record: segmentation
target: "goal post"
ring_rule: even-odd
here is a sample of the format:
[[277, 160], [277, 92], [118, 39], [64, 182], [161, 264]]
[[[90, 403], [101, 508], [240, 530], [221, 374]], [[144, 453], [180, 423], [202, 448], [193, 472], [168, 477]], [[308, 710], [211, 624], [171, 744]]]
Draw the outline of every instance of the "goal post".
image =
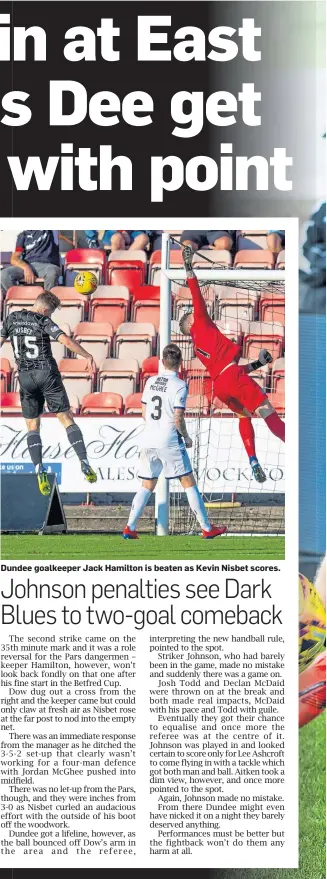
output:
[[[195, 273], [204, 293], [211, 287], [213, 294], [211, 300], [212, 316], [216, 319], [215, 305], [219, 300], [219, 292], [223, 288], [240, 291], [240, 302], [247, 291], [249, 299], [256, 296], [259, 303], [261, 293], [271, 292], [284, 293], [285, 271], [276, 269], [244, 269], [216, 267], [216, 263], [203, 262], [203, 268], [195, 267]], [[171, 266], [170, 257], [170, 233], [163, 233], [162, 238], [161, 278], [160, 285], [159, 371], [162, 368], [162, 353], [165, 346], [172, 340], [172, 314], [178, 318], [181, 313], [173, 312], [172, 286], [175, 293], [178, 288], [186, 289], [186, 275], [184, 267], [179, 265]], [[193, 429], [195, 439], [193, 453], [193, 464], [200, 491], [204, 492], [208, 507], [215, 509], [233, 507], [230, 498], [224, 502], [224, 498], [219, 498], [220, 503], [208, 496], [205, 477], [201, 478], [200, 467], [195, 463], [200, 461], [203, 471], [203, 444], [210, 444], [210, 434], [211, 424], [217, 421], [217, 417], [212, 417], [212, 409], [205, 420], [200, 409], [197, 414], [197, 422]], [[158, 537], [169, 534], [170, 504], [170, 492], [174, 502], [175, 514], [184, 499], [179, 491], [173, 491], [169, 481], [162, 476], [158, 480], [156, 491], [156, 530]], [[232, 417], [226, 417], [226, 413], [220, 417], [219, 432], [224, 433], [223, 424], [229, 422], [229, 428], [224, 430], [229, 434]], [[181, 343], [184, 365], [187, 365], [188, 356], [184, 351]], [[239, 519], [244, 529], [244, 517]], [[220, 445], [215, 455], [221, 454]], [[189, 309], [190, 303], [185, 303], [185, 307]], [[217, 434], [217, 424], [213, 432]], [[230, 443], [235, 442], [235, 438], [231, 438]], [[207, 439], [205, 439], [205, 430], [207, 430]], [[233, 420], [239, 422], [235, 415]], [[199, 453], [199, 447], [202, 442], [202, 446]], [[267, 347], [263, 342], [262, 347]]]

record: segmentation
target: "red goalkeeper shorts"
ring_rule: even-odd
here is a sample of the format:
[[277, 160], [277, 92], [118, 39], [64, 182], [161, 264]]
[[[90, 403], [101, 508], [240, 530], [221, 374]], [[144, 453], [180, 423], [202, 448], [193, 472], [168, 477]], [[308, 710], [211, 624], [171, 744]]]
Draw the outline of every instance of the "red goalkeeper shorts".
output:
[[267, 396], [253, 379], [243, 370], [246, 368], [235, 364], [225, 370], [214, 382], [214, 394], [235, 413], [242, 414], [242, 410], [245, 409], [252, 414], [267, 398]]

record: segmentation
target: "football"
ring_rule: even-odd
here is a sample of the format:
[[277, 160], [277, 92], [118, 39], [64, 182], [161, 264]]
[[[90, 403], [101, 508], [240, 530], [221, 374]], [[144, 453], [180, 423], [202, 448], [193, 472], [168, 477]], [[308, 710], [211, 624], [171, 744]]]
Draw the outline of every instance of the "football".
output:
[[319, 594], [311, 582], [303, 575], [299, 573], [299, 674], [309, 667], [316, 658], [326, 647], [326, 614], [324, 604]]
[[96, 290], [98, 284], [96, 275], [90, 271], [82, 271], [77, 274], [74, 279], [74, 286], [76, 291], [84, 295], [88, 295], [92, 293]]

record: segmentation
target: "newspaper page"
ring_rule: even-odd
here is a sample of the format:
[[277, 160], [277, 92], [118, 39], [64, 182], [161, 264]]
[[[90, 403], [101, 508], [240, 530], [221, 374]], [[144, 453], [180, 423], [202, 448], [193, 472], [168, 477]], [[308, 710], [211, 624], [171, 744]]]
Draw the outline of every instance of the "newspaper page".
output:
[[[4, 879], [20, 879], [24, 871], [122, 870], [194, 870], [216, 879], [261, 879], [263, 869], [271, 879], [325, 879], [324, 759], [326, 686], [325, 505], [325, 207], [323, 192], [324, 6], [317, 0], [295, 2], [132, 3], [48, 4], [15, 1], [0, 12], [0, 58], [3, 78], [0, 150], [3, 185], [0, 240], [2, 326], [1, 331], [1, 871]], [[50, 229], [25, 229], [30, 222]]]

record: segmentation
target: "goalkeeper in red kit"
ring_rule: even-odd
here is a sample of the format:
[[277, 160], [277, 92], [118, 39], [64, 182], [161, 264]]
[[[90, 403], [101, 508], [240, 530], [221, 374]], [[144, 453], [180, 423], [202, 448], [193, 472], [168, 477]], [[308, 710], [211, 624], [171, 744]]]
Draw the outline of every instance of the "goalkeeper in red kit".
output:
[[188, 285], [192, 296], [193, 312], [185, 313], [180, 321], [180, 331], [186, 335], [191, 335], [196, 356], [205, 366], [213, 382], [214, 394], [234, 412], [238, 415], [240, 435], [249, 458], [249, 462], [255, 479], [262, 484], [267, 478], [257, 459], [255, 447], [255, 436], [251, 416], [257, 415], [263, 418], [271, 432], [285, 443], [285, 425], [271, 405], [267, 396], [248, 373], [272, 361], [272, 357], [266, 349], [261, 350], [257, 361], [243, 366], [237, 365], [243, 351], [239, 345], [225, 337], [208, 314], [205, 302], [202, 296], [197, 279], [192, 267], [193, 251], [190, 246], [185, 246], [182, 250]]

